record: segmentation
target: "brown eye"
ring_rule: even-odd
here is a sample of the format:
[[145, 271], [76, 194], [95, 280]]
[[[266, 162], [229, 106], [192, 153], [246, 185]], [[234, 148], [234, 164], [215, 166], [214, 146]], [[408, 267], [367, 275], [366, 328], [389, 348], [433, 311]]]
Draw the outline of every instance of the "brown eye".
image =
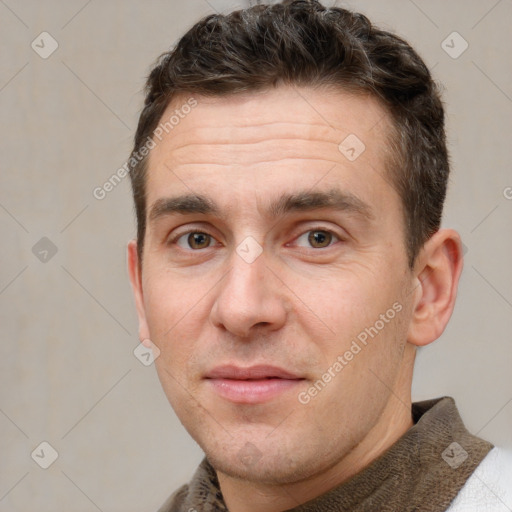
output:
[[308, 241], [311, 246], [315, 248], [321, 248], [328, 247], [331, 243], [333, 238], [332, 233], [325, 231], [310, 231], [308, 235]]
[[202, 233], [198, 231], [194, 231], [193, 233], [189, 233], [179, 237], [176, 243], [184, 249], [195, 249], [193, 250], [205, 249], [211, 245], [213, 238], [207, 233]]
[[211, 241], [211, 237], [205, 233], [201, 233], [195, 232], [197, 233], [190, 233], [187, 240], [189, 245], [193, 249], [201, 249], [205, 248], [209, 246]]

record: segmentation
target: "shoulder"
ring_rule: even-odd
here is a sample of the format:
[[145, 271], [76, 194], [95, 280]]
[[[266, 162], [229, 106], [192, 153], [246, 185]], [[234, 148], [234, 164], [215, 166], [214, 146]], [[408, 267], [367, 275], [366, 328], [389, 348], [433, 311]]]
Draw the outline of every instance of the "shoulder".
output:
[[189, 483], [184, 485], [174, 492], [158, 510], [158, 512], [195, 512], [198, 510], [215, 510], [221, 512], [227, 512], [222, 497], [215, 470], [205, 457], [199, 465]]
[[186, 498], [188, 494], [189, 487], [187, 483], [181, 487], [172, 494], [166, 501], [158, 510], [158, 512], [181, 512]]
[[446, 512], [506, 512], [512, 510], [512, 450], [494, 447], [477, 467]]

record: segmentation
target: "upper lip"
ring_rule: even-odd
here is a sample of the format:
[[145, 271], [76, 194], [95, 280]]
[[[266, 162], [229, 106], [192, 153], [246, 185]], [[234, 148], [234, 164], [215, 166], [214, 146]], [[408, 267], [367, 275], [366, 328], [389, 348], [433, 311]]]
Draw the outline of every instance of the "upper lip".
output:
[[253, 380], [269, 378], [276, 378], [297, 380], [303, 378], [299, 376], [283, 369], [279, 367], [268, 365], [257, 365], [249, 367], [242, 367], [234, 365], [223, 365], [214, 368], [206, 374], [206, 379], [221, 379], [244, 380]]

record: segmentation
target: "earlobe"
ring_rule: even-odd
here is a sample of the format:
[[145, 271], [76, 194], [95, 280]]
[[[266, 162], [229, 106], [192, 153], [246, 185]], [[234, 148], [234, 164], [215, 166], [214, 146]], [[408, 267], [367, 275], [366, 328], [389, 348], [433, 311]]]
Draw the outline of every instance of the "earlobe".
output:
[[139, 329], [139, 340], [150, 339], [149, 331], [146, 319], [144, 300], [143, 295], [142, 278], [139, 265], [137, 248], [137, 244], [136, 240], [132, 240], [128, 243], [127, 250], [127, 263], [128, 271], [134, 297], [138, 317]]
[[416, 282], [417, 289], [413, 290], [416, 298], [413, 305], [412, 315], [408, 335], [408, 341], [412, 344], [418, 346], [427, 345], [440, 337], [446, 326], [452, 314], [454, 308], [459, 280], [463, 265], [462, 246], [460, 235], [452, 229], [442, 229], [435, 233], [425, 244], [419, 256], [416, 271]]

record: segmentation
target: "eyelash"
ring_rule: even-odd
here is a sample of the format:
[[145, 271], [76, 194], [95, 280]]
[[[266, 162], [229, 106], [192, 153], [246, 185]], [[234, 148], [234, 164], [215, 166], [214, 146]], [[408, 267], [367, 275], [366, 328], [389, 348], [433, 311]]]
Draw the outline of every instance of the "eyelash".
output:
[[[320, 249], [327, 249], [332, 246], [337, 242], [341, 242], [345, 241], [345, 239], [332, 230], [321, 227], [315, 227], [302, 232], [296, 237], [295, 236], [294, 241], [309, 233], [314, 232], [322, 232], [327, 233], [333, 236], [332, 242], [327, 247], [319, 248], [309, 247], [309, 248], [317, 251]], [[210, 237], [214, 240], [216, 240], [214, 236], [205, 230], [192, 230], [176, 235], [173, 239], [169, 241], [169, 245], [176, 244], [182, 238], [189, 235], [194, 234], [202, 234], [206, 235]], [[194, 249], [190, 248], [184, 249], [189, 251], [198, 252], [204, 250], [204, 249]], [[213, 246], [209, 246], [205, 248], [207, 249]], [[286, 244], [287, 246], [290, 244]]]

